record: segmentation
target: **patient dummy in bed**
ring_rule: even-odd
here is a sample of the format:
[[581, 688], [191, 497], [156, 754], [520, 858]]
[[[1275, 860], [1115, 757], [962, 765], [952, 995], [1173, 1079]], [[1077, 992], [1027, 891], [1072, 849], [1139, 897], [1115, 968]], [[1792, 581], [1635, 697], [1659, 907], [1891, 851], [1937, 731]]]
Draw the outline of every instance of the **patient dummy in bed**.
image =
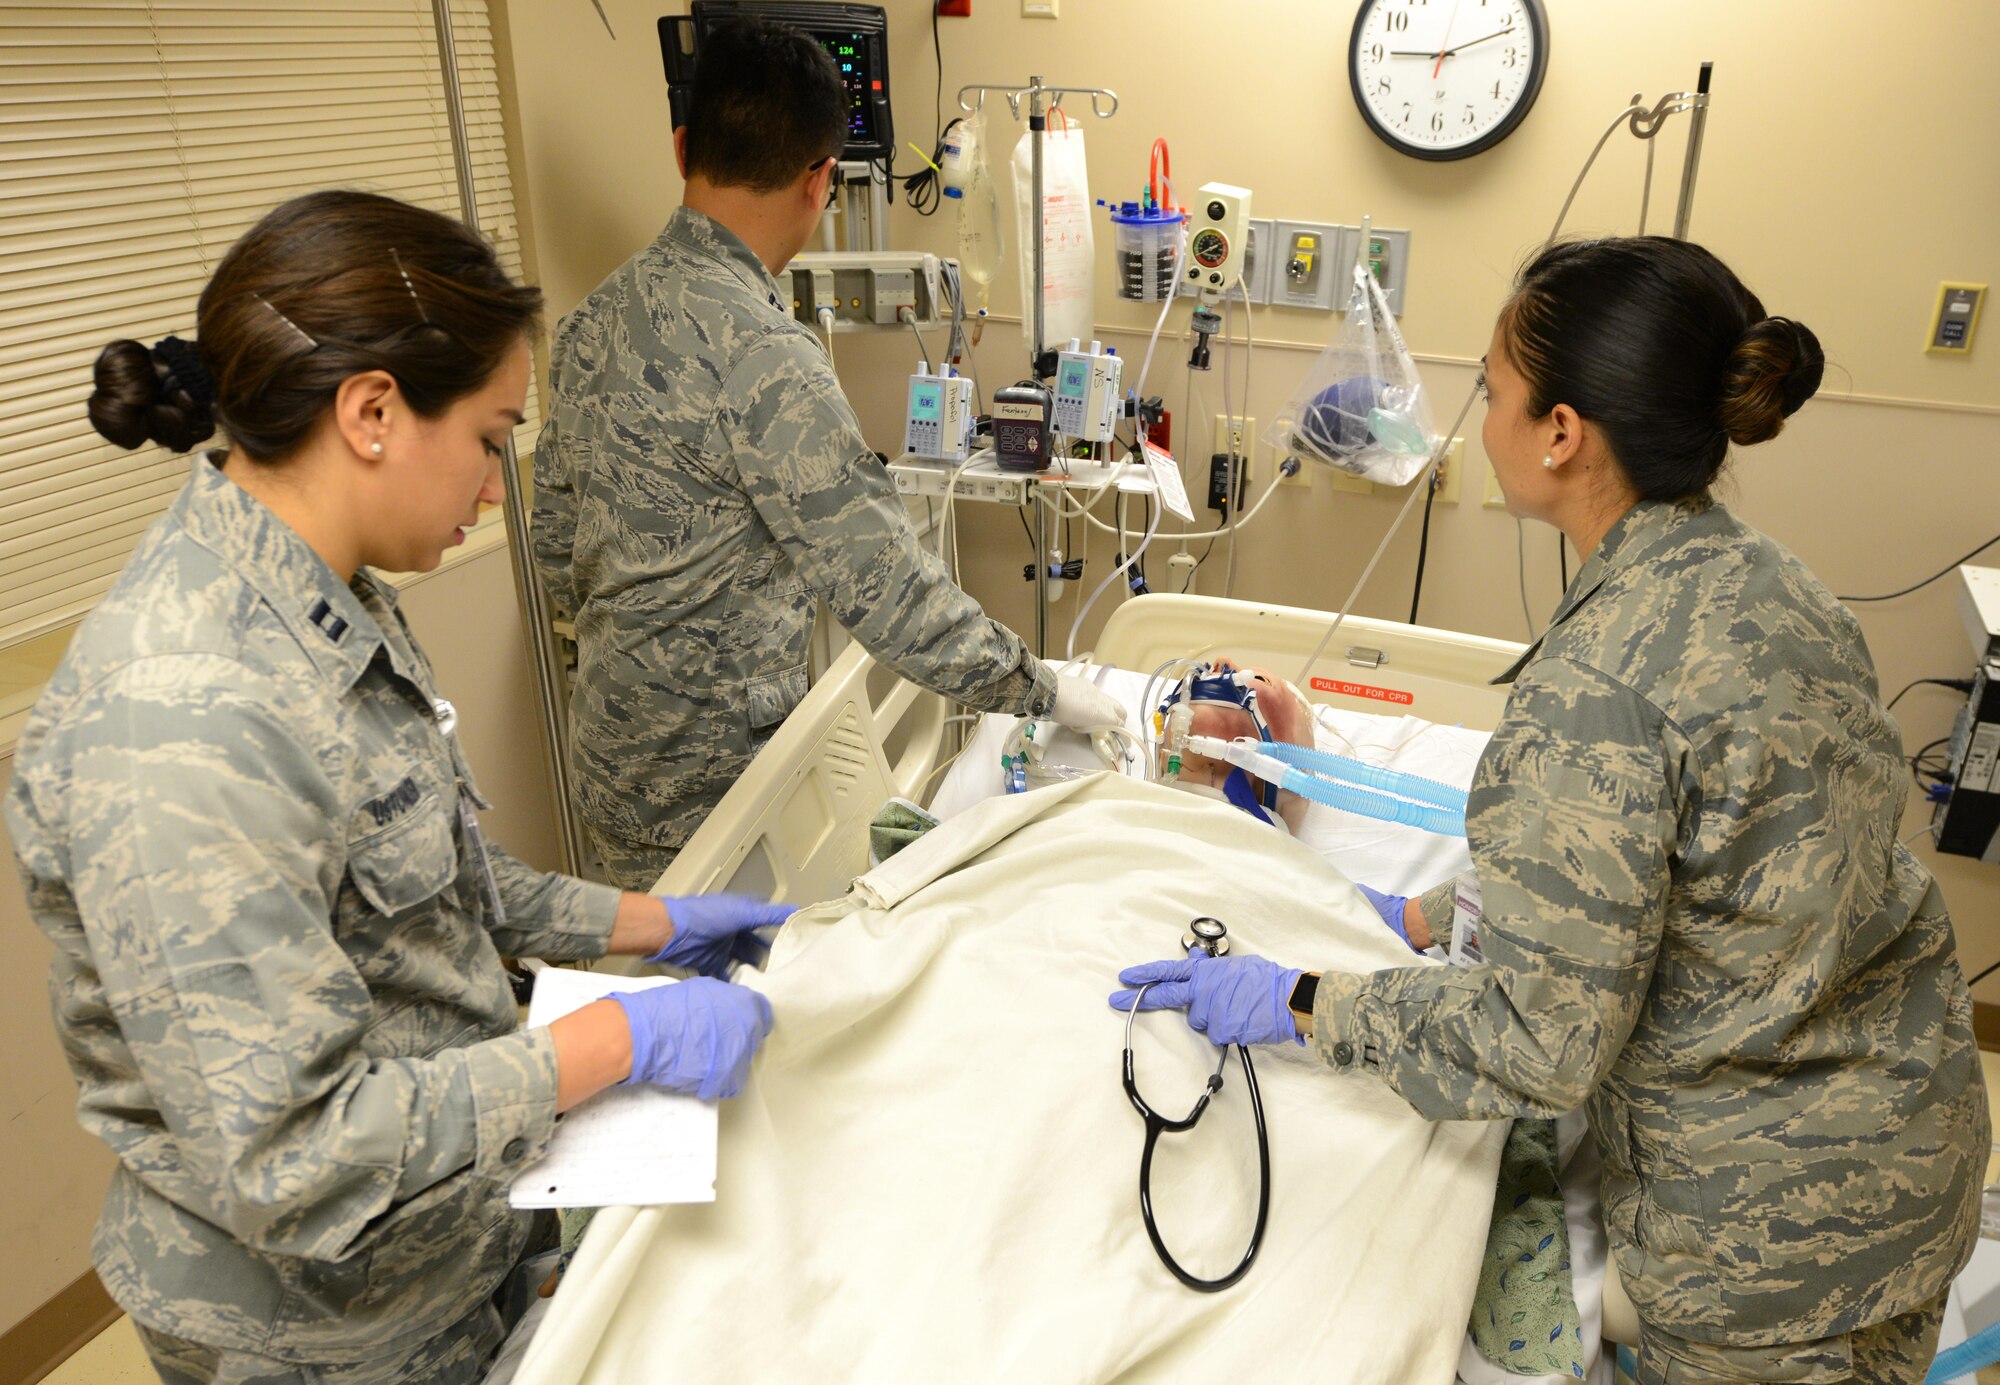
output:
[[[1311, 707], [1296, 688], [1261, 668], [1220, 657], [1211, 662], [1215, 673], [1240, 673], [1250, 684], [1239, 694], [1254, 696], [1255, 714], [1247, 707], [1197, 695], [1189, 700], [1189, 733], [1224, 740], [1261, 739], [1257, 718], [1261, 718], [1273, 739], [1310, 748], [1316, 743]], [[1300, 796], [1285, 790], [1272, 791], [1262, 780], [1221, 761], [1186, 753], [1175, 755], [1171, 746], [1161, 745], [1156, 772], [1163, 782], [1228, 801], [1256, 816], [1267, 816], [1265, 804], [1295, 837], [1301, 829], [1309, 803]], [[1185, 682], [1175, 693], [1185, 696], [1191, 689]]]

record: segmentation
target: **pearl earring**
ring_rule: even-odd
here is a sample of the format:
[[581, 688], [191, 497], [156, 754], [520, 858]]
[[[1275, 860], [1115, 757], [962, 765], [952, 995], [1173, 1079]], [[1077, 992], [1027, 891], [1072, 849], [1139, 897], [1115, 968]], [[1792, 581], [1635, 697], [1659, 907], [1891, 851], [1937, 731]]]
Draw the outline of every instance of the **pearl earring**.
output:
[[383, 444], [379, 441], [372, 444], [370, 450], [372, 454], [378, 457], [383, 454]]
[[1553, 470], [1555, 464], [1552, 456], [1545, 456], [1542, 464], [1545, 469]]

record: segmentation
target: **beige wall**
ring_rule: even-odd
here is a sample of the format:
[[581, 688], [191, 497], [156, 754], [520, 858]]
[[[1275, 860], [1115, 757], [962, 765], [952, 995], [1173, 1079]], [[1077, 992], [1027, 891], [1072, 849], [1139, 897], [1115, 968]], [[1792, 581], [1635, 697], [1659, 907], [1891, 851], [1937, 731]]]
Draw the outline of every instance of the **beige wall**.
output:
[[[1553, 62], [1537, 107], [1514, 137], [1476, 160], [1431, 166], [1393, 154], [1362, 126], [1343, 75], [1352, 5], [1310, 0], [1245, 0], [1220, 25], [1194, 26], [1211, 8], [1183, 0], [1068, 0], [1060, 22], [1022, 20], [1012, 0], [977, 0], [973, 19], [941, 21], [947, 111], [961, 82], [1047, 80], [1117, 89], [1124, 105], [1112, 121], [1086, 121], [1095, 195], [1134, 196], [1153, 137], [1167, 136], [1184, 186], [1219, 179], [1253, 188], [1258, 215], [1409, 227], [1414, 240], [1404, 325], [1446, 425], [1458, 408], [1513, 270], [1544, 236], [1588, 148], [1629, 95], [1692, 87], [1701, 59], [1716, 61], [1714, 97], [1692, 227], [1778, 311], [1811, 324], [1833, 360], [1825, 392], [1776, 442], [1743, 454], [1728, 496], [1747, 517], [1795, 549], [1838, 592], [1903, 587], [2000, 529], [2000, 343], [1985, 341], [1970, 359], [1937, 360], [1919, 349], [1940, 279], [2000, 282], [2000, 87], [1974, 82], [1943, 95], [1936, 34], [1962, 53], [2000, 46], [2000, 6], [1916, 0], [1886, 22], [1878, 6], [1720, 0], [1550, 0]], [[508, 0], [525, 188], [543, 282], [559, 313], [653, 235], [678, 198], [652, 4], [606, 0], [616, 43], [586, 7], [548, 0]], [[1311, 489], [1275, 496], [1237, 555], [1236, 596], [1337, 604], [1384, 532], [1402, 496], [1335, 493], [1322, 474]], [[1478, 504], [1486, 469], [1474, 412], [1463, 503], [1434, 517], [1424, 622], [1518, 639], [1524, 635], [1513, 521]], [[1970, 659], [1947, 582], [1895, 603], [1858, 607], [1888, 692], [1919, 676], [1964, 676]], [[965, 515], [967, 584], [1002, 621], [1031, 629], [1025, 543], [1014, 515], [985, 510]], [[894, 335], [840, 338], [839, 371], [875, 446], [893, 453], [911, 342]], [[1338, 319], [1279, 309], [1260, 314], [1250, 414], [1268, 423]], [[898, 136], [928, 144], [934, 73], [927, 3], [890, 0]], [[1565, 229], [1609, 233], [1635, 229], [1644, 149], [1622, 132], [1608, 144]], [[2000, 958], [2000, 870], [1937, 857], [1971, 968]], [[1416, 535], [1402, 534], [1359, 605], [1368, 614], [1407, 617]], [[1526, 571], [1538, 622], [1559, 594], [1553, 533], [1530, 527]], [[1952, 698], [1924, 688], [1898, 707], [1912, 748], [1947, 730]], [[1660, 139], [1653, 230], [1671, 216], [1687, 125], [1678, 119]], [[1144, 314], [1099, 292], [1100, 334], [1129, 356], [1143, 349]], [[1025, 368], [1016, 326], [995, 323], [979, 356], [988, 386]], [[951, 252], [953, 225], [897, 210], [895, 243]], [[1185, 351], [1163, 344], [1149, 386], [1182, 414]], [[1222, 393], [1220, 364], [1200, 385], [1205, 401], [1191, 447], [1205, 455]], [[996, 313], [1019, 311], [1012, 263], [995, 286]], [[1218, 547], [1196, 589], [1219, 592], [1227, 547]], [[1164, 585], [1169, 542], [1149, 553], [1148, 572]], [[1058, 605], [1051, 628], [1066, 634], [1075, 598]], [[1100, 287], [1109, 281], [1109, 236], [1100, 236]], [[1261, 450], [1253, 466], [1260, 487], [1273, 458]], [[2000, 1003], [2000, 976], [1978, 993]]]

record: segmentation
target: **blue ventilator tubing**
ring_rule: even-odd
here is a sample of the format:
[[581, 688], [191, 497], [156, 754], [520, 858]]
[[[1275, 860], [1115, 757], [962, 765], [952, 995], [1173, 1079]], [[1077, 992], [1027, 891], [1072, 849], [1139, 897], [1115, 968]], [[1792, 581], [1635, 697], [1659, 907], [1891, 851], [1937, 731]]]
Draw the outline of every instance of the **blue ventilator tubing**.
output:
[[1466, 833], [1464, 808], [1450, 809], [1381, 793], [1319, 777], [1311, 773], [1288, 767], [1279, 785], [1314, 802], [1364, 816], [1419, 828], [1440, 835], [1464, 837]]
[[1223, 742], [1210, 737], [1189, 736], [1185, 747], [1194, 753], [1223, 760], [1309, 800], [1355, 814], [1415, 827], [1441, 835], [1465, 837], [1467, 794], [1438, 781], [1283, 742]]
[[1445, 783], [1406, 772], [1377, 766], [1314, 748], [1273, 741], [1258, 746], [1261, 753], [1316, 774], [1455, 811], [1462, 821], [1468, 801], [1467, 792]]

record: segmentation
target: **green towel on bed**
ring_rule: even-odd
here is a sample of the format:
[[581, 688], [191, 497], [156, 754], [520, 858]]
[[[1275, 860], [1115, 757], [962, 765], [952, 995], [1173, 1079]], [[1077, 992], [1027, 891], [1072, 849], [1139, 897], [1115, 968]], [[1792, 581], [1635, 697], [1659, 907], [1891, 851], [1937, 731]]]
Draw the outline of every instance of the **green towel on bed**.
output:
[[1557, 1171], [1555, 1128], [1552, 1121], [1517, 1119], [1504, 1149], [1496, 1186], [1495, 1204], [1469, 1327], [1475, 1344], [1484, 1357], [1511, 1373], [1526, 1375], [1558, 1374], [1580, 1379], [1585, 1376], [1579, 1316], [1575, 1301], [1568, 1234]]
[[870, 823], [869, 834], [871, 866], [878, 866], [939, 824], [939, 819], [913, 803], [899, 798], [892, 798], [885, 803]]

